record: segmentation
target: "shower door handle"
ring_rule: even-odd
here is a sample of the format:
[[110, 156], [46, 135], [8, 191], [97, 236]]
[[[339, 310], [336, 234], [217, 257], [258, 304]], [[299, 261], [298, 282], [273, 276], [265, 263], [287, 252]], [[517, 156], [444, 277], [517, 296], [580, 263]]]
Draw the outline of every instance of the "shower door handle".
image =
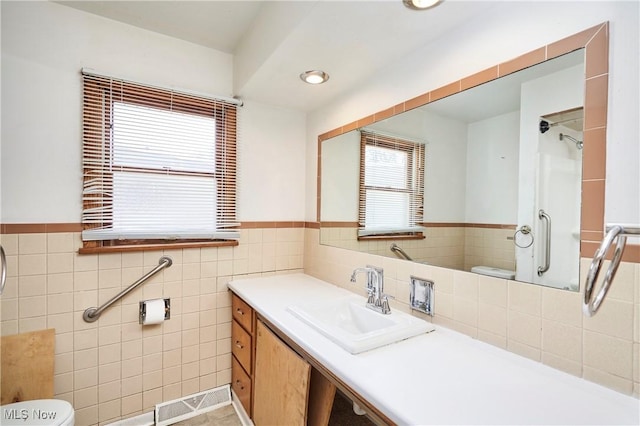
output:
[[545, 244], [545, 256], [544, 266], [538, 267], [537, 272], [538, 276], [542, 276], [543, 274], [549, 270], [550, 264], [550, 254], [551, 232], [551, 218], [544, 210], [540, 209], [538, 215], [539, 219], [546, 221]]

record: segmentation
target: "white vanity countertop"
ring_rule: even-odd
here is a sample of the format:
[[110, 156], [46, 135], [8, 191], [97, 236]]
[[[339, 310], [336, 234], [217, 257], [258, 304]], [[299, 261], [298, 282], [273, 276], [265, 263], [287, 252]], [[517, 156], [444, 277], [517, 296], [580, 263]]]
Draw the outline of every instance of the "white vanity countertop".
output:
[[228, 284], [232, 290], [351, 388], [399, 425], [454, 424], [546, 424], [563, 425], [594, 424], [605, 425], [640, 424], [640, 400], [630, 397], [487, 344], [440, 326], [433, 332], [356, 355], [350, 354], [292, 315], [286, 308], [291, 305], [354, 294], [338, 287], [304, 274], [291, 274], [259, 278], [235, 280]]

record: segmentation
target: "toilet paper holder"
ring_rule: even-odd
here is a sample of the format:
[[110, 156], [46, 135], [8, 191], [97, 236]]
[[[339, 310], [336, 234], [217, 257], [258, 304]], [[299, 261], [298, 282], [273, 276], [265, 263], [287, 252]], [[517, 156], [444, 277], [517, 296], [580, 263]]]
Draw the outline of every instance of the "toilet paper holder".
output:
[[[146, 316], [147, 312], [147, 308], [146, 304], [152, 300], [139, 301], [139, 324], [145, 324]], [[170, 320], [170, 298], [165, 298], [167, 299], [163, 299], [164, 303], [164, 320]]]

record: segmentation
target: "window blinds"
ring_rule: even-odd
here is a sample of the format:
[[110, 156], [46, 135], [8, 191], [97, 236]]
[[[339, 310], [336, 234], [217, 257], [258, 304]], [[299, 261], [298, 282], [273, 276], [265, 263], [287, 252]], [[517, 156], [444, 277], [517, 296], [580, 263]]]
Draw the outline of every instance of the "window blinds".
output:
[[144, 85], [104, 76], [83, 73], [83, 234], [83, 240], [131, 240], [238, 239], [235, 213], [236, 187], [236, 105], [232, 103]]
[[360, 181], [359, 222], [359, 236], [421, 232], [419, 224], [423, 221], [425, 145], [421, 143], [403, 140], [396, 137], [361, 130]]

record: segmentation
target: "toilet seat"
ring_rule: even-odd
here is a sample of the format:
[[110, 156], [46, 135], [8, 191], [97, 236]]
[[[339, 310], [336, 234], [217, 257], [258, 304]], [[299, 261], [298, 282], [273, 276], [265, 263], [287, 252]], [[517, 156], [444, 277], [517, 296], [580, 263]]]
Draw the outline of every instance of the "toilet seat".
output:
[[0, 424], [8, 426], [16, 425], [33, 426], [73, 426], [75, 419], [74, 410], [72, 406], [69, 402], [63, 400], [49, 399], [24, 401], [0, 406]]

